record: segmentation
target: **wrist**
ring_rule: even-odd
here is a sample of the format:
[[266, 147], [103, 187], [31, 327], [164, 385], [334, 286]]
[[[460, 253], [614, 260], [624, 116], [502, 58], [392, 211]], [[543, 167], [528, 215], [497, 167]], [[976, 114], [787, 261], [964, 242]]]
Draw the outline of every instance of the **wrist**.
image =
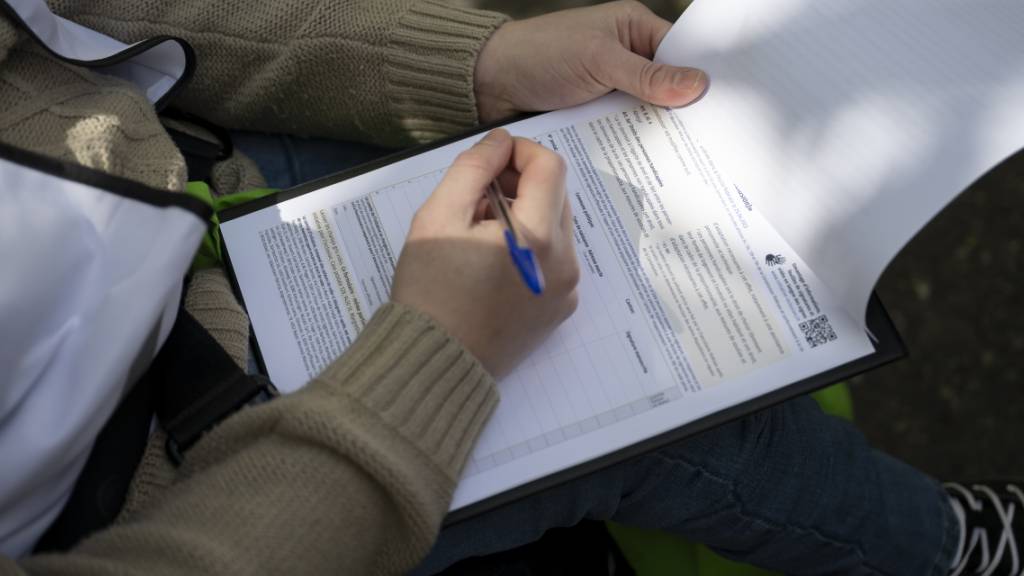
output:
[[481, 49], [475, 66], [473, 86], [479, 122], [486, 124], [510, 117], [518, 111], [509, 98], [508, 82], [513, 72], [505, 58], [508, 52], [504, 47], [510, 35], [514, 33], [515, 22], [506, 22], [497, 28]]
[[421, 0], [410, 3], [389, 36], [383, 70], [391, 117], [416, 141], [428, 141], [470, 129], [478, 123], [473, 81], [474, 71], [481, 49], [497, 28], [507, 20], [507, 16], [494, 12], [452, 6], [443, 0]]
[[359, 336], [340, 358], [326, 368], [306, 394], [325, 389], [334, 397], [343, 396], [355, 400], [375, 416], [367, 425], [384, 424], [383, 433], [396, 431], [442, 467], [440, 468], [456, 479], [475, 438], [498, 400], [494, 380], [475, 357], [434, 320], [420, 311], [392, 301], [378, 308]]

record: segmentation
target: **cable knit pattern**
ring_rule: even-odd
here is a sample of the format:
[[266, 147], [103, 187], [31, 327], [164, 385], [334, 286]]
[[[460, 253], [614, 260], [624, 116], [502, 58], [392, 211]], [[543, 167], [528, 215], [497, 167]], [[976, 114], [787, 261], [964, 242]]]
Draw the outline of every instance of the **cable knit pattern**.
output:
[[0, 63], [6, 59], [11, 48], [18, 42], [20, 35], [19, 31], [12, 22], [5, 18], [0, 17]]
[[[94, 535], [67, 554], [35, 556], [14, 561], [0, 556], [0, 574], [170, 574], [195, 573], [342, 574], [402, 574], [409, 570], [429, 551], [473, 442], [498, 400], [494, 382], [474, 357], [427, 317], [394, 303], [381, 307], [348, 351], [302, 390], [235, 414], [203, 437], [189, 452], [182, 468], [172, 469], [164, 458], [160, 432], [152, 437], [125, 508], [114, 527]], [[196, 48], [200, 67], [177, 104], [223, 126], [400, 144], [434, 138], [476, 123], [472, 75], [478, 50], [505, 18], [498, 14], [451, 7], [433, 0], [229, 0], [211, 2], [52, 0], [51, 5], [64, 16], [129, 42], [160, 34], [184, 37]], [[0, 14], [0, 141], [99, 169], [166, 190], [184, 189], [186, 166], [143, 95], [124, 82], [60, 63], [32, 45]], [[239, 364], [245, 365], [248, 324], [221, 271], [195, 274], [185, 304]], [[240, 186], [260, 181], [243, 159], [239, 165], [215, 168], [214, 180]]]
[[178, 191], [184, 188], [187, 172], [184, 160], [158, 121], [152, 106], [135, 87], [123, 81], [66, 65], [52, 58], [22, 36], [12, 44], [4, 31], [10, 24], [0, 17], [0, 46], [7, 42], [6, 58], [0, 61], [0, 141], [21, 148], [125, 177], [155, 188]]
[[256, 163], [236, 148], [230, 157], [214, 164], [210, 177], [214, 195], [226, 195], [258, 188], [266, 188], [267, 184]]

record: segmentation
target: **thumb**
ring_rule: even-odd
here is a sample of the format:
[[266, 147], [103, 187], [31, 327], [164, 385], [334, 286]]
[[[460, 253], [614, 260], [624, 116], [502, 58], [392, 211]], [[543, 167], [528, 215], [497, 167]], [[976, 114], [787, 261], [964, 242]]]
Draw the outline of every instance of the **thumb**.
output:
[[601, 76], [611, 88], [621, 90], [652, 104], [675, 107], [687, 105], [702, 96], [708, 85], [708, 77], [703, 71], [695, 68], [676, 67], [651, 61], [623, 47], [619, 47], [602, 63], [605, 68]]
[[467, 225], [473, 222], [479, 201], [484, 196], [486, 187], [489, 183], [501, 174], [508, 165], [512, 155], [513, 141], [509, 133], [503, 129], [495, 129], [471, 147], [459, 154], [423, 208], [445, 219], [456, 218]]

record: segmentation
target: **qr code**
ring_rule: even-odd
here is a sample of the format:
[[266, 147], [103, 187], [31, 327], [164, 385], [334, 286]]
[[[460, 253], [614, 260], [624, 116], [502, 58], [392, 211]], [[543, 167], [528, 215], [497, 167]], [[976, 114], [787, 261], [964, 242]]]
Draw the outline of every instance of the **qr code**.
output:
[[837, 335], [831, 326], [826, 315], [821, 315], [801, 323], [799, 325], [808, 344], [813, 348], [826, 343], [837, 339]]

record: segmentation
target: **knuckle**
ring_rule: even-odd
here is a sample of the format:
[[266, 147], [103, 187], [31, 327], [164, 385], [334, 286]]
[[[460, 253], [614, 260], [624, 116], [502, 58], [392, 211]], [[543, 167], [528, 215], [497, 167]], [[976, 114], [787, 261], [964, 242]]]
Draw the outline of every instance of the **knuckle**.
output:
[[556, 152], [544, 148], [543, 154], [541, 157], [542, 167], [545, 171], [556, 177], [561, 178], [565, 176], [567, 169], [566, 163], [563, 157]]
[[428, 200], [414, 214], [410, 223], [406, 241], [415, 238], [419, 239], [446, 236], [450, 234], [451, 211], [447, 209], [442, 204]]
[[580, 278], [580, 271], [578, 263], [576, 259], [572, 258], [559, 267], [557, 276], [553, 280], [554, 288], [558, 293], [567, 294], [575, 292]]
[[429, 217], [430, 207], [425, 205], [415, 212], [411, 221], [408, 236], [413, 238], [431, 234], [430, 230], [433, 219]]
[[565, 160], [563, 156], [557, 153], [553, 153], [554, 169], [558, 176], [562, 178], [566, 175], [567, 169], [567, 165]]
[[618, 0], [610, 4], [621, 19], [623, 19], [623, 24], [627, 24], [629, 21], [634, 20], [645, 15], [645, 13], [650, 11], [646, 5], [638, 0]]
[[464, 170], [486, 172], [490, 172], [490, 163], [486, 157], [476, 148], [471, 148], [460, 153], [456, 158], [453, 164], [458, 166]]
[[566, 296], [564, 308], [562, 315], [562, 320], [568, 319], [576, 310], [579, 304], [578, 290], [573, 290]]
[[566, 283], [568, 287], [574, 291], [580, 280], [581, 272], [579, 264], [577, 260], [573, 258], [566, 274]]
[[662, 67], [652, 62], [648, 61], [643, 64], [638, 71], [639, 75], [639, 89], [645, 93], [650, 93], [657, 84], [660, 75], [664, 73]]
[[630, 4], [629, 9], [631, 16], [644, 17], [654, 16], [655, 14], [651, 7], [643, 2], [636, 0], [625, 0]]
[[638, 0], [618, 0], [616, 3], [620, 9], [627, 13], [634, 13], [646, 7]]
[[553, 248], [551, 236], [547, 234], [537, 234], [532, 240], [531, 248], [533, 249], [542, 260], [549, 260], [553, 258]]
[[[580, 269], [574, 251], [567, 251], [571, 257], [565, 257], [564, 254], [559, 255], [553, 254], [550, 257], [547, 279], [549, 285], [554, 293], [564, 295], [574, 291], [579, 283], [580, 277]], [[548, 247], [548, 250], [553, 252], [553, 248]]]

